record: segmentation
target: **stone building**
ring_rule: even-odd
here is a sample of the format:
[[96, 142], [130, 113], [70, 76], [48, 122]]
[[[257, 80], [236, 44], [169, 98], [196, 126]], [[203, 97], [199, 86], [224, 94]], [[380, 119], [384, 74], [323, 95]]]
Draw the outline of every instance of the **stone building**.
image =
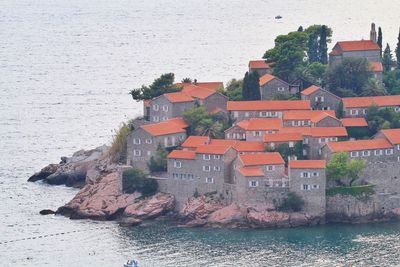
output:
[[383, 66], [381, 62], [369, 62], [369, 66], [373, 74], [373, 78], [378, 79], [376, 80], [382, 81], [383, 79]]
[[150, 121], [156, 123], [156, 122], [165, 121], [169, 119], [182, 116], [183, 112], [192, 108], [195, 106], [195, 102], [193, 98], [185, 93], [181, 92], [176, 92], [174, 93], [167, 93], [154, 98], [151, 100], [150, 105], [149, 115]]
[[310, 101], [312, 109], [315, 110], [332, 110], [336, 111], [338, 108], [341, 98], [330, 92], [317, 86], [313, 85], [312, 85], [301, 92], [301, 99]]
[[296, 100], [274, 101], [261, 100], [257, 101], [228, 101], [227, 105], [227, 109], [232, 119], [237, 122], [243, 120], [253, 118], [282, 118], [284, 111], [295, 110], [311, 110], [310, 101], [306, 100]]
[[370, 40], [362, 40], [358, 41], [347, 41], [337, 42], [329, 54], [329, 64], [335, 64], [339, 63], [345, 58], [363, 58], [370, 62], [380, 62], [381, 60], [380, 53], [380, 49], [379, 45]]
[[336, 118], [335, 111], [331, 110], [309, 110], [307, 111], [287, 111], [283, 113], [283, 126], [286, 127], [338, 127], [342, 126], [340, 120]]
[[373, 105], [378, 106], [378, 108], [393, 108], [396, 112], [400, 112], [400, 95], [392, 95], [390, 96], [382, 96], [360, 97], [348, 97], [342, 99], [343, 105], [344, 117], [352, 117], [350, 118], [359, 117], [366, 117], [368, 108]]
[[269, 62], [268, 64], [265, 59], [260, 59], [262, 60], [250, 60], [248, 65], [249, 71], [249, 73], [256, 72], [258, 73], [259, 77], [263, 76], [265, 74], [269, 73], [269, 75], [272, 71], [272, 67], [271, 69]]
[[224, 111], [226, 111], [226, 105], [228, 101], [228, 97], [214, 90], [204, 87], [197, 85], [188, 85], [183, 88], [182, 93], [184, 93], [191, 97], [195, 101], [197, 105], [204, 106], [207, 112], [213, 112], [217, 109]]
[[259, 82], [261, 99], [266, 100], [274, 99], [281, 95], [285, 96], [294, 95], [298, 92], [298, 87], [291, 87], [290, 84], [277, 77], [267, 73], [260, 77]]
[[303, 210], [309, 214], [325, 219], [326, 205], [326, 171], [325, 173], [326, 165], [326, 160], [294, 160], [289, 162], [288, 166], [289, 182], [289, 191], [298, 194], [304, 201], [304, 206]]
[[127, 138], [127, 164], [140, 169], [145, 170], [149, 169], [147, 165], [151, 157], [155, 155], [159, 144], [160, 145], [166, 148], [170, 148], [178, 146], [186, 139], [186, 133], [185, 129], [187, 125], [182, 118], [169, 119], [171, 120], [158, 123], [142, 125], [130, 133]]
[[237, 123], [225, 131], [225, 138], [228, 139], [244, 140], [251, 141], [262, 141], [263, 137], [266, 133], [275, 133], [279, 131], [282, 127], [282, 120], [279, 118], [250, 118], [252, 119], [243, 120]]
[[302, 142], [304, 137], [301, 133], [284, 133], [278, 132], [280, 133], [269, 134], [265, 134], [263, 138], [263, 140], [267, 149], [273, 150], [274, 149], [278, 146], [282, 144], [287, 144], [289, 148], [294, 148], [297, 143]]

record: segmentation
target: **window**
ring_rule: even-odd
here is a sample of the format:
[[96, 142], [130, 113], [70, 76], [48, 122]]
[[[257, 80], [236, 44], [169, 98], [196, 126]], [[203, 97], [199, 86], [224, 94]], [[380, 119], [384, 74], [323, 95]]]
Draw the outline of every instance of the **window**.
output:
[[214, 179], [211, 177], [207, 177], [206, 179], [206, 183], [214, 183]]
[[386, 155], [392, 155], [393, 153], [393, 149], [386, 149]]
[[308, 172], [302, 172], [301, 175], [302, 178], [309, 178], [310, 176]]
[[213, 158], [216, 159], [220, 159], [220, 155], [214, 155]]
[[397, 150], [400, 150], [400, 144], [397, 145]]
[[189, 180], [193, 180], [194, 179], [194, 175], [193, 174], [189, 174], [187, 175]]
[[301, 187], [302, 190], [309, 190], [310, 189], [309, 185], [305, 184], [304, 183]]
[[400, 112], [400, 107], [395, 107], [395, 109], [393, 109], [397, 112]]
[[233, 117], [236, 118], [240, 117], [239, 116], [238, 111], [234, 111], [233, 113]]
[[308, 138], [304, 138], [304, 144], [308, 144], [309, 142]]
[[164, 121], [168, 120], [168, 117], [164, 116], [162, 117], [162, 121]]
[[294, 142], [293, 141], [289, 141], [289, 147], [292, 148], [294, 147]]
[[159, 105], [158, 104], [154, 104], [153, 106], [153, 110], [156, 111], [160, 110], [159, 109]]
[[363, 114], [366, 115], [367, 114], [367, 110], [365, 109], [363, 109]]
[[177, 168], [181, 168], [182, 166], [182, 162], [178, 161], [174, 161], [174, 167]]
[[285, 88], [283, 87], [279, 87], [277, 88], [279, 92], [281, 92], [285, 91]]
[[168, 111], [168, 107], [169, 108], [167, 105], [163, 105], [163, 108], [162, 106], [163, 111]]
[[221, 169], [221, 167], [219, 166], [214, 166], [213, 170], [214, 168], [214, 171], [220, 171]]
[[134, 138], [133, 141], [134, 144], [141, 144], [141, 140], [138, 138]]
[[318, 177], [319, 175], [319, 173], [318, 172], [314, 172], [313, 175], [313, 177]]
[[203, 154], [203, 160], [210, 160], [211, 159], [211, 155], [209, 154]]
[[275, 170], [275, 166], [271, 165], [267, 165], [266, 168], [267, 171], [274, 171]]
[[147, 139], [145, 140], [146, 144], [152, 144], [152, 139]]
[[315, 183], [312, 187], [312, 189], [319, 189], [319, 185], [315, 185]]
[[159, 117], [157, 116], [153, 116], [153, 120], [154, 122], [158, 122], [159, 121]]
[[174, 179], [178, 179], [178, 177], [179, 177], [177, 173], [173, 173], [173, 177]]
[[245, 117], [249, 117], [249, 112], [245, 112]]
[[151, 156], [151, 151], [147, 151], [147, 156]]
[[305, 149], [303, 149], [303, 156], [306, 156], [307, 154], [307, 150]]
[[261, 132], [259, 131], [254, 131], [253, 134], [253, 136], [257, 137], [261, 136]]
[[258, 187], [258, 181], [249, 181], [249, 187]]
[[134, 149], [134, 156], [141, 156], [141, 150]]
[[350, 114], [353, 115], [358, 115], [358, 110], [352, 110], [354, 109], [350, 110]]
[[351, 157], [358, 157], [359, 156], [359, 152], [357, 151], [352, 151], [350, 154]]
[[263, 111], [259, 113], [259, 116], [262, 117], [267, 117], [267, 112]]
[[204, 166], [203, 167], [203, 171], [210, 172], [211, 168], [210, 166], [206, 165]]
[[400, 162], [400, 156], [398, 156], [397, 159], [398, 162]]
[[370, 151], [362, 151], [362, 156], [370, 156]]
[[324, 96], [316, 96], [315, 99], [316, 102], [324, 102]]
[[383, 155], [383, 150], [375, 150], [374, 154], [376, 155], [374, 156], [378, 156]]

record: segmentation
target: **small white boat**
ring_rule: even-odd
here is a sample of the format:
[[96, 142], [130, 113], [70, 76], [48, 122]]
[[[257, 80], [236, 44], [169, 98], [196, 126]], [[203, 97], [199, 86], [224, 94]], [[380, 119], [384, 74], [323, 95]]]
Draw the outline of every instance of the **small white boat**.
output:
[[274, 18], [276, 19], [280, 19], [284, 18], [280, 15], [279, 15]]
[[124, 267], [139, 267], [139, 264], [137, 260], [133, 259], [132, 260], [128, 260], [124, 265]]

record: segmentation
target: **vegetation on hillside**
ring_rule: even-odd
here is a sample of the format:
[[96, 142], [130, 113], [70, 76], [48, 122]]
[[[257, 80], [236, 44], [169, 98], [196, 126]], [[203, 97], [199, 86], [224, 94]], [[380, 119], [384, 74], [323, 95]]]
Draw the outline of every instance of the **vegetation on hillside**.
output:
[[341, 186], [329, 188], [326, 191], [326, 195], [329, 196], [333, 196], [338, 194], [343, 195], [350, 195], [356, 197], [364, 196], [368, 196], [374, 194], [374, 185], [368, 184], [369, 185], [365, 185], [345, 186]]
[[272, 152], [279, 152], [282, 157], [285, 161], [287, 167], [288, 160], [290, 156], [297, 156], [295, 157], [299, 160], [301, 160], [305, 159], [304, 155], [303, 154], [303, 142], [296, 142], [293, 147], [288, 147], [290, 146], [286, 143], [281, 144], [277, 145], [274, 149], [266, 149], [267, 151]]
[[355, 182], [360, 178], [360, 174], [363, 172], [366, 167], [366, 161], [362, 159], [354, 159], [350, 160], [347, 152], [343, 152], [333, 154], [333, 159], [327, 164], [326, 171], [326, 175], [329, 180], [335, 181], [338, 186], [353, 186], [354, 182]]
[[139, 169], [133, 169], [135, 168], [124, 171], [122, 176], [123, 190], [126, 193], [131, 194], [135, 192], [140, 192], [144, 196], [150, 196], [156, 193], [157, 189], [158, 189], [158, 185], [157, 181], [153, 179], [149, 179], [143, 171]]
[[213, 115], [208, 113], [204, 107], [200, 106], [187, 110], [183, 113], [183, 119], [187, 122], [189, 126], [187, 132], [188, 130], [188, 135], [211, 136], [209, 137], [213, 138], [224, 138], [224, 130], [229, 127], [228, 123], [218, 115]]
[[151, 156], [150, 160], [148, 163], [149, 170], [152, 172], [163, 172], [167, 171], [167, 159], [168, 151], [160, 144], [159, 143], [156, 151], [156, 155]]
[[243, 80], [242, 99], [243, 100], [260, 100], [261, 98], [260, 91], [259, 78], [260, 78], [257, 72], [246, 72], [246, 73]]
[[379, 109], [378, 106], [373, 105], [368, 108], [367, 113], [366, 119], [368, 123], [369, 132], [370, 136], [376, 134], [379, 130], [384, 129], [396, 128], [400, 128], [400, 113], [396, 112], [393, 108], [389, 108]]
[[173, 73], [166, 73], [168, 74], [163, 74], [158, 78], [154, 80], [152, 84], [148, 86], [142, 85], [142, 87], [140, 88], [134, 89], [130, 91], [130, 93], [133, 99], [137, 101], [151, 99], [155, 97], [159, 96], [165, 93], [177, 92], [181, 90], [181, 88], [177, 87], [174, 83], [175, 77]]
[[117, 131], [116, 129], [115, 131], [115, 135], [114, 135], [112, 143], [108, 153], [111, 158], [113, 162], [121, 163], [125, 164], [127, 157], [127, 137], [130, 132], [132, 127], [130, 123], [122, 123]]
[[296, 212], [301, 211], [305, 203], [303, 199], [297, 194], [293, 192], [289, 192], [287, 197], [283, 202], [278, 209], [278, 210], [283, 211], [287, 211]]

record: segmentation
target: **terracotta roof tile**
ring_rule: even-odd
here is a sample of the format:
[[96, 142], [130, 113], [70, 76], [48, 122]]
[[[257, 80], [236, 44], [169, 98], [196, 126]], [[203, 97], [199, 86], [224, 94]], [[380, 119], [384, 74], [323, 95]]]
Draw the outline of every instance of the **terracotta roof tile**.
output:
[[359, 51], [376, 50], [380, 50], [380, 48], [377, 44], [370, 40], [361, 40], [357, 41], [343, 41], [339, 42], [335, 45], [333, 51], [329, 54], [333, 55], [337, 55], [340, 54], [344, 52]]
[[210, 141], [210, 145], [219, 146], [234, 146], [237, 142], [237, 140], [225, 139], [211, 139]]
[[265, 150], [265, 148], [263, 142], [251, 141], [237, 141], [237, 143], [232, 147], [239, 152], [264, 152]]
[[372, 71], [377, 72], [383, 72], [383, 66], [381, 62], [369, 62], [369, 64], [371, 68]]
[[324, 160], [293, 160], [288, 162], [290, 163], [288, 164], [289, 168], [296, 169], [325, 169], [326, 167], [326, 161]]
[[230, 146], [224, 145], [226, 146], [207, 145], [205, 145], [197, 147], [196, 152], [196, 153], [201, 154], [212, 154], [223, 155], [232, 147]]
[[384, 129], [386, 130], [381, 130], [381, 131], [392, 144], [400, 144], [400, 129]]
[[348, 136], [347, 132], [345, 127], [286, 127], [288, 128], [283, 128], [278, 132], [281, 133], [299, 133], [305, 136], [320, 137], [343, 137]]
[[389, 96], [383, 96], [361, 97], [352, 97], [344, 98], [342, 99], [344, 108], [368, 107], [372, 105], [383, 106], [400, 106], [400, 95], [391, 95]]
[[181, 159], [185, 159], [194, 160], [196, 157], [196, 153], [194, 151], [184, 150], [174, 150], [168, 154], [168, 158]]
[[195, 100], [192, 97], [185, 93], [181, 92], [176, 92], [172, 93], [167, 93], [163, 95], [172, 103], [187, 102], [191, 102]]
[[253, 60], [249, 61], [249, 68], [252, 69], [270, 69], [270, 64], [266, 62], [265, 58], [264, 60]]
[[319, 90], [320, 89], [321, 89], [320, 87], [315, 85], [311, 85], [311, 86], [302, 91], [301, 94], [309, 96], [307, 95], [309, 95]]
[[183, 133], [185, 132], [184, 128], [188, 126], [187, 125], [182, 118], [176, 118], [158, 123], [141, 125], [140, 127], [149, 133], [154, 136], [167, 135], [177, 133]]
[[283, 114], [283, 120], [310, 120], [317, 119], [323, 118], [327, 116], [335, 117], [335, 111], [333, 110], [296, 110], [294, 111], [285, 111]]
[[268, 74], [265, 74], [259, 78], [259, 85], [262, 86], [271, 81], [274, 79], [276, 79], [276, 77], [272, 75], [267, 73]]
[[216, 90], [219, 88], [223, 87], [223, 83], [221, 82], [198, 82], [196, 83], [176, 83], [176, 86], [181, 87], [184, 89], [186, 89], [186, 87], [190, 87], [191, 85], [195, 85], [203, 88], [215, 91]]
[[[328, 117], [333, 118], [335, 120], [339, 121], [339, 119], [337, 119], [335, 114], [334, 114], [335, 113], [332, 109], [332, 112], [322, 112], [318, 114], [314, 115], [316, 116], [311, 117], [311, 122], [316, 123]], [[330, 114], [328, 113], [333, 113], [333, 116], [332, 114]]]
[[264, 100], [260, 100], [256, 101], [227, 101], [227, 110], [232, 111], [250, 111], [254, 110], [259, 111], [264, 111], [299, 110], [309, 110], [311, 109], [310, 105], [310, 101], [306, 100], [284, 100], [280, 101]]
[[365, 118], [342, 118], [341, 121], [343, 126], [346, 127], [364, 127], [368, 126], [368, 124]]
[[181, 146], [184, 148], [197, 148], [198, 146], [205, 145], [209, 142], [210, 138], [207, 136], [189, 136], [184, 142]]
[[252, 118], [247, 120], [243, 120], [237, 123], [236, 125], [243, 129], [248, 131], [253, 130], [278, 130], [282, 128], [282, 120], [278, 118]]
[[334, 152], [341, 152], [358, 151], [376, 149], [383, 149], [390, 148], [393, 146], [385, 139], [374, 139], [370, 140], [361, 140], [349, 141], [335, 142], [331, 142], [327, 143], [327, 145], [333, 153]]
[[210, 96], [216, 93], [216, 91], [211, 89], [194, 85], [187, 85], [182, 91], [191, 97], [201, 99], [205, 99]]
[[246, 177], [261, 177], [265, 176], [261, 168], [250, 168], [242, 167], [244, 168], [240, 168], [239, 170], [242, 175]]
[[284, 160], [278, 152], [270, 152], [272, 153], [267, 153], [249, 154], [245, 154], [239, 155], [239, 157], [244, 166], [248, 166], [267, 165], [277, 165], [284, 164]]
[[264, 142], [281, 142], [298, 141], [302, 141], [303, 139], [303, 135], [300, 133], [277, 133], [273, 134], [265, 134], [264, 137]]

